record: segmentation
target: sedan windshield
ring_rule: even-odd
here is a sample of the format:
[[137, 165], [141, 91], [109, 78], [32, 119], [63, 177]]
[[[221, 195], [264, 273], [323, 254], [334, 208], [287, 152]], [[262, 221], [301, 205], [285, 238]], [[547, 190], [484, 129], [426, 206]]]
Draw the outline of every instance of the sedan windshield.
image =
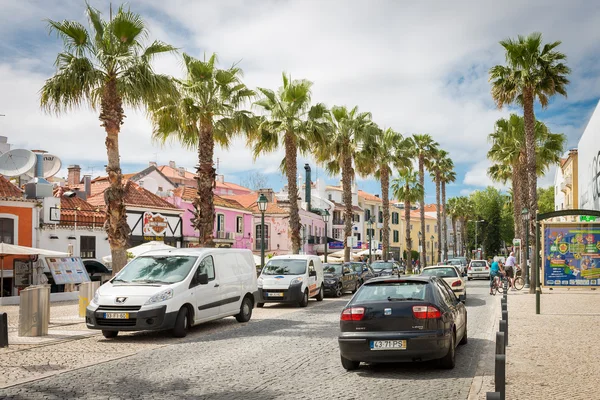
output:
[[172, 283], [179, 282], [185, 279], [196, 262], [198, 257], [184, 256], [142, 256], [134, 259], [117, 275], [113, 282], [118, 283]]
[[300, 275], [306, 273], [306, 260], [300, 259], [278, 259], [276, 260], [270, 260], [264, 268], [262, 272], [263, 275]]
[[390, 301], [413, 300], [424, 300], [425, 298], [428, 284], [426, 282], [412, 281], [402, 281], [398, 282], [383, 282], [375, 284], [370, 284], [364, 285], [355, 296], [353, 303], [362, 303], [374, 301]]
[[341, 274], [342, 272], [342, 265], [340, 264], [325, 264], [324, 267], [324, 273], [335, 274]]
[[380, 270], [397, 268], [397, 267], [394, 263], [390, 262], [377, 262], [372, 264], [371, 263], [371, 268], [375, 270]]
[[439, 268], [427, 268], [422, 271], [422, 275], [432, 276], [436, 276], [442, 278], [453, 278], [458, 276], [456, 271], [455, 268], [451, 267], [443, 267]]

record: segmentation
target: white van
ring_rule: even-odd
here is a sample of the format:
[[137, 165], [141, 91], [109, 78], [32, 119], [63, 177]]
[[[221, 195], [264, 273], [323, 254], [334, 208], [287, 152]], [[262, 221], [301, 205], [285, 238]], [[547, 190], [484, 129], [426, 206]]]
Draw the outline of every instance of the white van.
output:
[[276, 256], [270, 259], [263, 269], [258, 279], [258, 288], [257, 307], [263, 307], [265, 302], [290, 303], [296, 303], [301, 307], [306, 307], [310, 297], [314, 297], [318, 301], [322, 301], [324, 297], [323, 270], [322, 264], [318, 256], [311, 255], [286, 255], [282, 256]]
[[204, 322], [234, 315], [239, 322], [246, 322], [250, 320], [257, 296], [257, 280], [253, 256], [250, 250], [201, 248], [203, 249], [179, 249], [150, 251], [133, 259], [113, 278], [98, 289], [86, 311], [86, 326], [91, 329], [100, 329], [106, 338], [116, 337], [119, 331], [131, 331], [172, 329], [175, 337], [184, 337], [189, 327]]

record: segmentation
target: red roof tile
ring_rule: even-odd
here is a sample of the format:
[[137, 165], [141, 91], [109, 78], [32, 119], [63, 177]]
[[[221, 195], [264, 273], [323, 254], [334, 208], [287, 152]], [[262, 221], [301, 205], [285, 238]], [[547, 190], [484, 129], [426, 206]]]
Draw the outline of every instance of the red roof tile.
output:
[[0, 198], [14, 198], [23, 199], [23, 193], [20, 189], [5, 178], [0, 174]]
[[[213, 201], [215, 206], [226, 208], [237, 209], [249, 211], [246, 207], [234, 199], [235, 196], [225, 196], [213, 195]], [[181, 198], [186, 201], [192, 202], [196, 198], [197, 192], [195, 188], [181, 186], [177, 188], [173, 191], [173, 195]], [[253, 198], [256, 200], [256, 197]]]
[[[124, 190], [124, 201], [125, 205], [136, 207], [142, 207], [166, 209], [173, 209], [177, 210], [180, 209], [158, 196], [141, 187], [132, 181], [128, 181], [125, 185]], [[102, 207], [106, 207], [104, 200], [104, 191], [88, 198], [88, 202], [94, 206]]]
[[358, 190], [358, 196], [370, 201], [382, 202], [382, 200], [381, 198], [366, 192], [362, 191], [363, 190]]
[[89, 225], [102, 226], [105, 219], [105, 212], [96, 207], [79, 197], [64, 197], [63, 194], [72, 189], [68, 187], [57, 187], [54, 191], [54, 197], [60, 198], [61, 204], [60, 220], [59, 225], [72, 225], [76, 223], [79, 225]]
[[221, 197], [227, 199], [234, 200], [246, 208], [250, 207], [254, 202], [255, 204], [258, 198], [258, 194], [254, 192], [250, 192], [250, 193], [238, 195], [221, 195]]
[[249, 193], [253, 191], [252, 190], [237, 184], [229, 182], [220, 182], [218, 179], [216, 182], [216, 187], [219, 188], [223, 188], [241, 191], [245, 191]]

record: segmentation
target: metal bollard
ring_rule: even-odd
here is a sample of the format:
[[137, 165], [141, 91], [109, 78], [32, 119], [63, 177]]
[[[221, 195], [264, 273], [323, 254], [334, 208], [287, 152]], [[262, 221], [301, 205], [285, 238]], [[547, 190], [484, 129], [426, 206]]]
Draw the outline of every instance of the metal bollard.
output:
[[7, 347], [8, 347], [8, 326], [7, 313], [0, 313], [0, 348]]
[[505, 336], [504, 332], [497, 332], [496, 335], [496, 340], [495, 345], [496, 343], [496, 349], [495, 354], [500, 355], [506, 354], [505, 353]]
[[507, 311], [507, 303], [503, 301], [502, 300], [501, 306], [501, 310], [502, 312]]
[[495, 392], [487, 392], [486, 396], [486, 400], [501, 400], [502, 398], [501, 393]]
[[506, 378], [505, 374], [506, 372], [506, 368], [505, 364], [506, 360], [506, 355], [495, 355], [495, 391], [500, 394], [500, 399], [503, 400], [505, 399]]
[[506, 347], [508, 344], [508, 326], [507, 321], [503, 320], [501, 320], [499, 324], [499, 330], [504, 333], [504, 343]]

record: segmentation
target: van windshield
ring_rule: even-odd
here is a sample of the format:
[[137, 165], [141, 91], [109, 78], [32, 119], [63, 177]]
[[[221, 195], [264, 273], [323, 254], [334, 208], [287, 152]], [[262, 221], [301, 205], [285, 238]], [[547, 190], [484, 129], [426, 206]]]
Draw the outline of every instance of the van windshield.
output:
[[303, 275], [306, 271], [306, 260], [300, 259], [278, 259], [276, 260], [270, 260], [264, 268], [262, 272], [263, 275]]
[[134, 259], [119, 273], [113, 281], [115, 283], [150, 283], [169, 284], [179, 282], [185, 279], [197, 261], [197, 257], [187, 256], [166, 256], [162, 257], [152, 256], [142, 256]]

